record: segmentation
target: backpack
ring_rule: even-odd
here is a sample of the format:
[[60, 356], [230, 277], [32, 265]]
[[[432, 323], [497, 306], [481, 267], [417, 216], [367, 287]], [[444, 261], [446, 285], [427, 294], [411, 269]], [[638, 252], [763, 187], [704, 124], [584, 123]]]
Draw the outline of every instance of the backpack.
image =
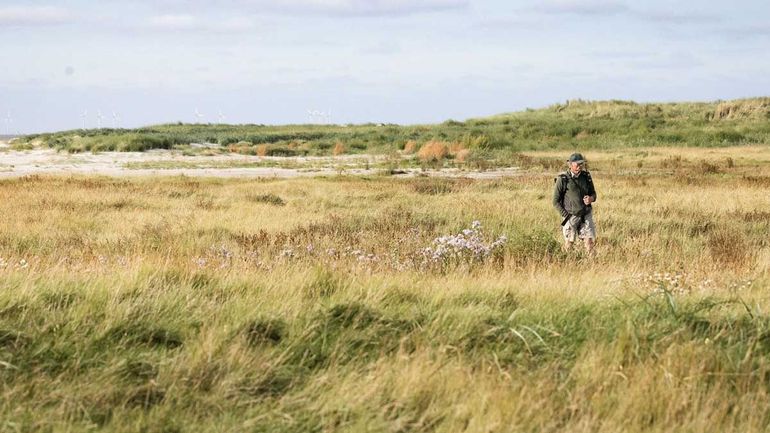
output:
[[566, 192], [566, 185], [569, 181], [570, 177], [565, 173], [561, 173], [555, 178], [554, 179], [554, 183], [558, 182], [562, 182], [561, 189], [560, 187], [561, 194], [560, 192], [559, 203], [563, 202], [564, 196]]

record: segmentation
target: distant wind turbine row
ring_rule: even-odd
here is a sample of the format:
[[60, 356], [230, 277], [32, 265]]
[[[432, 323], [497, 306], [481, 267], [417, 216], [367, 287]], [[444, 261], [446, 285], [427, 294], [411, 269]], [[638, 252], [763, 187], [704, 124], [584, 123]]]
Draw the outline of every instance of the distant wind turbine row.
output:
[[[112, 111], [112, 128], [118, 128], [120, 124], [120, 115], [114, 111]], [[96, 117], [97, 128], [100, 129], [102, 128], [102, 121], [105, 117], [102, 113], [100, 109], [97, 109], [95, 119]], [[86, 129], [86, 124], [88, 117], [88, 110], [84, 109], [80, 115], [82, 122], [82, 129]]]
[[[325, 112], [324, 111], [312, 110], [307, 110], [309, 118], [310, 124], [332, 124], [332, 114], [331, 109]], [[202, 124], [206, 123], [206, 115], [196, 107], [194, 110], [194, 123], [198, 124]], [[100, 109], [97, 109], [95, 116], [97, 128], [101, 129], [103, 121], [105, 117]], [[79, 116], [82, 122], [82, 129], [86, 129], [89, 116], [88, 110], [84, 109]], [[119, 128], [121, 117], [114, 111], [112, 111], [112, 128]], [[224, 124], [227, 119], [220, 108], [216, 117], [219, 124]], [[11, 121], [9, 112], [5, 120], [6, 126], [6, 130], [8, 130], [8, 125]]]
[[[200, 112], [198, 108], [195, 108], [194, 113], [196, 122], [194, 123], [207, 123], [203, 120], [205, 119], [205, 115], [204, 114]], [[219, 123], [221, 124], [225, 122], [226, 118], [227, 117], [223, 114], [221, 109], [220, 109], [217, 116], [218, 122]]]
[[310, 124], [331, 124], [331, 108], [326, 112], [316, 110], [312, 110], [308, 109], [307, 111], [309, 118]]

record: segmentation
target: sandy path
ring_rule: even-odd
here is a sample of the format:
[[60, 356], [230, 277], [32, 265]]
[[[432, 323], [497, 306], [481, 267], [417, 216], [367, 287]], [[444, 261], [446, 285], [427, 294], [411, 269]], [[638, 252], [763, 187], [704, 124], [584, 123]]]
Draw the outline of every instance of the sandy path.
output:
[[[265, 157], [231, 154], [207, 156], [186, 156], [176, 151], [118, 152], [68, 154], [49, 149], [39, 149], [24, 151], [10, 150], [6, 143], [0, 143], [0, 178], [12, 178], [30, 175], [58, 175], [77, 174], [119, 177], [128, 176], [187, 176], [244, 178], [249, 177], [270, 177], [283, 178], [346, 175], [374, 175], [382, 173], [382, 169], [361, 168], [381, 161], [387, 157], [368, 155], [349, 155], [334, 157]], [[448, 177], [496, 178], [514, 175], [519, 173], [516, 167], [482, 172], [447, 169], [423, 171], [419, 169], [405, 169], [395, 177], [408, 177], [421, 175]], [[266, 164], [291, 165], [297, 168], [267, 167], [221, 167], [228, 165]], [[172, 168], [127, 168], [126, 164], [142, 165], [163, 164]], [[175, 168], [175, 164], [180, 166], [191, 165], [196, 167]]]

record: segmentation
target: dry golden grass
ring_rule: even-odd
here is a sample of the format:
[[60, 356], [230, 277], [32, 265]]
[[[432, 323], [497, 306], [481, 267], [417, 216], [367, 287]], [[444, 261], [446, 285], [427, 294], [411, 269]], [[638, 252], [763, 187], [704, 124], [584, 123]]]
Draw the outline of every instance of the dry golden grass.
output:
[[718, 104], [713, 115], [712, 120], [734, 119], [753, 118], [766, 119], [768, 111], [770, 111], [770, 98], [755, 98], [757, 99], [725, 101]]
[[415, 153], [416, 149], [417, 149], [417, 145], [416, 141], [412, 140], [408, 140], [405, 144], [404, 146], [403, 153], [409, 155]]
[[245, 155], [252, 155], [256, 154], [256, 150], [250, 142], [241, 141], [237, 143], [231, 144], [227, 146], [227, 152]]
[[418, 158], [424, 162], [440, 162], [448, 155], [449, 151], [447, 143], [441, 141], [431, 140], [421, 146], [418, 152]]
[[460, 163], [465, 163], [471, 154], [471, 151], [468, 149], [460, 149], [455, 155], [455, 161], [459, 162]]
[[466, 148], [463, 143], [459, 142], [452, 142], [448, 147], [450, 156], [451, 155], [455, 155], [460, 152], [464, 150], [466, 150]]
[[268, 148], [268, 144], [260, 144], [256, 146], [256, 155], [263, 157], [267, 155]]
[[[765, 179], [770, 179], [770, 150], [741, 148], [707, 153], [637, 150], [588, 154], [599, 196], [595, 211], [599, 233], [597, 258], [559, 251], [558, 216], [549, 203], [555, 173], [537, 164], [517, 177], [491, 180], [369, 177], [302, 179], [244, 179], [32, 177], [0, 181], [0, 376], [3, 384], [0, 417], [10, 431], [425, 431], [448, 432], [563, 431], [765, 431], [768, 421], [769, 254]], [[446, 260], [442, 265], [424, 265], [422, 253], [437, 237], [459, 233], [475, 220], [482, 221], [485, 243], [504, 233], [509, 238], [500, 252], [476, 262]], [[532, 159], [566, 159], [565, 154], [531, 153]], [[704, 171], [699, 161], [720, 165], [719, 171]], [[677, 168], [662, 163], [679, 156]]]
[[337, 141], [334, 147], [332, 152], [334, 156], [343, 155], [346, 151], [346, 149], [343, 143], [339, 141]]
[[462, 163], [466, 162], [466, 161], [471, 154], [471, 151], [465, 147], [463, 143], [459, 142], [454, 142], [449, 146], [448, 150], [448, 154], [453, 157], [456, 162]]

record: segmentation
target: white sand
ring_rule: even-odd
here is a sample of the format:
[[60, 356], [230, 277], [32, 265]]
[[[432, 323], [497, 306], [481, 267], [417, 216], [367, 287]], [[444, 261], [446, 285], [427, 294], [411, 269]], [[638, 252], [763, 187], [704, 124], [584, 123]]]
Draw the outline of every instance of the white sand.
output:
[[[69, 154], [49, 149], [37, 149], [25, 151], [10, 150], [6, 143], [0, 142], [0, 178], [12, 178], [30, 175], [65, 175], [69, 174], [96, 175], [119, 177], [126, 176], [178, 176], [229, 177], [274, 177], [283, 178], [342, 175], [373, 175], [381, 173], [383, 169], [366, 169], [366, 163], [374, 164], [387, 158], [383, 156], [363, 155], [347, 155], [335, 157], [265, 157], [231, 154], [208, 156], [186, 156], [177, 151], [156, 150], [145, 152], [114, 152]], [[517, 168], [509, 168], [482, 172], [453, 169], [431, 170], [409, 169], [394, 176], [402, 177], [416, 176], [420, 174], [431, 176], [480, 178], [497, 178], [519, 174]], [[253, 164], [268, 161], [295, 165], [300, 168], [259, 167], [235, 168], [209, 168], [204, 166], [209, 165], [220, 166], [224, 164]], [[195, 164], [203, 168], [186, 168], [134, 169], [125, 167], [126, 163]]]

